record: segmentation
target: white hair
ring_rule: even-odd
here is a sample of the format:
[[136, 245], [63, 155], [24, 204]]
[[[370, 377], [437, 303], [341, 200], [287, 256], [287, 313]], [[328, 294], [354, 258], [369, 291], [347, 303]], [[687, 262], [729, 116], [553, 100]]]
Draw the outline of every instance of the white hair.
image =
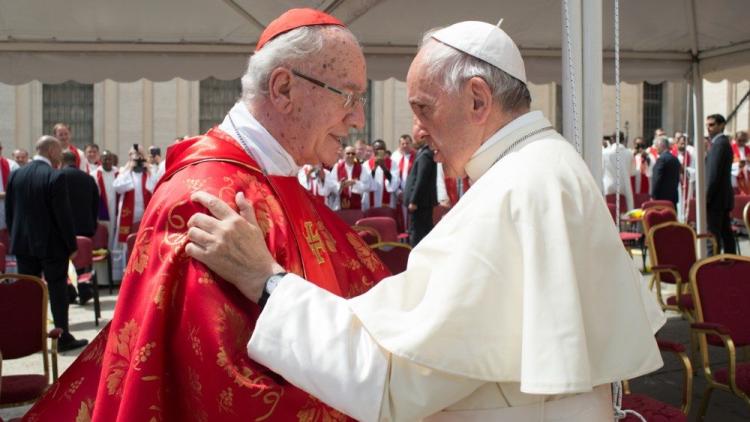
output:
[[528, 108], [531, 102], [531, 96], [526, 84], [494, 66], [482, 60], [435, 40], [432, 36], [436, 30], [431, 30], [424, 34], [420, 47], [420, 51], [434, 76], [445, 90], [450, 93], [455, 94], [465, 82], [474, 77], [479, 77], [487, 83], [491, 90], [494, 101], [500, 105], [504, 111], [510, 112]]
[[346, 34], [358, 45], [356, 38], [348, 29], [337, 25], [317, 25], [297, 28], [280, 35], [268, 42], [258, 51], [249, 58], [247, 70], [241, 79], [242, 85], [242, 99], [246, 104], [255, 99], [269, 96], [268, 80], [273, 70], [279, 67], [294, 67], [304, 72], [307, 67], [311, 57], [317, 54], [323, 49], [325, 39], [330, 35], [331, 31]]

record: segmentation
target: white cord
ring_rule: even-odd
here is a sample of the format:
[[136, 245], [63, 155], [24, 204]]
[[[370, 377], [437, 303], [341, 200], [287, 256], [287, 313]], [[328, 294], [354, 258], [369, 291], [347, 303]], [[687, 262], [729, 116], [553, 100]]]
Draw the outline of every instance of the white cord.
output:
[[568, 68], [569, 74], [571, 104], [573, 125], [573, 137], [574, 144], [578, 153], [582, 155], [582, 148], [577, 120], [577, 109], [576, 94], [577, 84], [575, 83], [575, 79], [573, 69], [574, 68], [572, 54], [572, 43], [570, 33], [570, 14], [568, 0], [563, 0], [564, 18], [564, 26], [567, 43]]
[[620, 51], [619, 28], [619, 0], [614, 0], [614, 55], [616, 100], [615, 107], [615, 139], [616, 145], [615, 149], [616, 167], [616, 175], [615, 179], [616, 193], [616, 225], [619, 230], [620, 224], [620, 196], [621, 188], [620, 184], [621, 166], [620, 148], [621, 116], [621, 95], [620, 72]]
[[631, 409], [622, 409], [622, 399], [623, 391], [621, 382], [613, 382], [612, 385], [612, 396], [614, 412], [614, 417], [616, 421], [621, 420], [625, 418], [629, 415], [632, 415], [638, 419], [643, 422], [648, 422], [642, 415], [635, 411]]

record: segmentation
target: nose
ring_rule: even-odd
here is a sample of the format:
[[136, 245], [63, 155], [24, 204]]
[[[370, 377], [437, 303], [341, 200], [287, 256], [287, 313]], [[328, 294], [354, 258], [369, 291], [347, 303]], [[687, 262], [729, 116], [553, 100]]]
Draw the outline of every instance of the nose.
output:
[[347, 126], [360, 130], [364, 128], [365, 120], [364, 105], [358, 101], [352, 111], [346, 115], [346, 122]]

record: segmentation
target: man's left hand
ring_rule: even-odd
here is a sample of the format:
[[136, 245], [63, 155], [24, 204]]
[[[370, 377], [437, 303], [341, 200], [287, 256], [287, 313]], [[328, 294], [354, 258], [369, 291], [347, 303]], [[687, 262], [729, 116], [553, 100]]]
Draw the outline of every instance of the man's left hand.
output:
[[238, 213], [217, 197], [205, 192], [197, 192], [190, 196], [192, 200], [206, 207], [211, 214], [195, 213], [188, 222], [188, 235], [190, 242], [186, 247], [187, 254], [207, 266], [218, 275], [234, 285], [247, 297], [257, 303], [261, 296], [265, 282], [270, 276], [284, 270], [272, 257], [266, 245], [263, 232], [258, 225], [253, 208], [241, 192], [236, 195], [235, 200], [240, 212]]
[[409, 212], [413, 212], [417, 210], [417, 205], [413, 203], [410, 203], [407, 208]]

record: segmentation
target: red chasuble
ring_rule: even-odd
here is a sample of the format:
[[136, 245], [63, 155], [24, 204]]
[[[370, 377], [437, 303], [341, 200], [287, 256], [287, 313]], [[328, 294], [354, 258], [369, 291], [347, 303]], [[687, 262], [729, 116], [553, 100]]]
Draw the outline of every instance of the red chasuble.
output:
[[248, 358], [246, 348], [260, 310], [234, 287], [185, 255], [187, 220], [195, 213], [207, 211], [189, 199], [191, 192], [202, 190], [216, 195], [233, 206], [235, 194], [241, 190], [254, 205], [256, 216], [275, 259], [287, 269], [336, 294], [347, 298], [361, 294], [389, 273], [364, 242], [327, 208], [315, 202], [294, 177], [264, 176], [255, 162], [225, 133], [215, 129], [203, 136], [180, 142], [169, 149], [168, 167], [143, 217], [134, 250], [127, 267], [113, 320], [94, 340], [26, 416], [29, 421], [336, 421], [348, 418], [290, 384], [275, 373]]

